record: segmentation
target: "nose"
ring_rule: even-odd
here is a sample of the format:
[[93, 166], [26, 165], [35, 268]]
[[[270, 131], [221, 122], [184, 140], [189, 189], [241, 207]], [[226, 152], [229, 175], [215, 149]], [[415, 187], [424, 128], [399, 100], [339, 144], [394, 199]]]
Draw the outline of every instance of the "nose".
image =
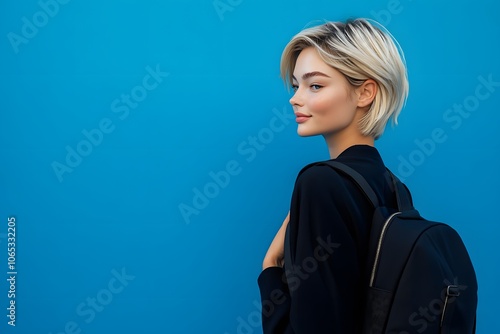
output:
[[302, 100], [301, 102], [300, 95], [297, 93], [300, 91], [296, 90], [293, 96], [290, 98], [289, 103], [294, 107], [303, 105], [302, 104]]

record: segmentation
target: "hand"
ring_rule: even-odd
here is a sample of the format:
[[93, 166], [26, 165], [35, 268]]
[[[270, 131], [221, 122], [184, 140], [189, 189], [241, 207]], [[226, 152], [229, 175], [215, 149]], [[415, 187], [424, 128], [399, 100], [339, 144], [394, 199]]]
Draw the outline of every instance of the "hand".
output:
[[290, 211], [284, 220], [282, 225], [278, 231], [271, 244], [265, 256], [263, 263], [263, 270], [269, 267], [283, 267], [284, 257], [284, 248], [285, 234], [286, 230], [290, 217]]

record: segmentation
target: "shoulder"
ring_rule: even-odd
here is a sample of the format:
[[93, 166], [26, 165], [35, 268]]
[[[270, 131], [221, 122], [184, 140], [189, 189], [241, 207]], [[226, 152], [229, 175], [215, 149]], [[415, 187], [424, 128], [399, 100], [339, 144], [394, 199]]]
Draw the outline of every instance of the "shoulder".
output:
[[320, 162], [316, 162], [307, 165], [300, 170], [297, 177], [297, 181], [308, 180], [312, 181], [316, 180], [320, 178], [328, 177], [332, 177], [338, 180], [340, 179], [340, 176], [336, 170], [331, 167]]
[[338, 172], [331, 167], [326, 165], [316, 163], [312, 163], [302, 168], [297, 177], [295, 186], [298, 190], [315, 195], [323, 194], [327, 193], [333, 196], [346, 191], [344, 176], [339, 174]]

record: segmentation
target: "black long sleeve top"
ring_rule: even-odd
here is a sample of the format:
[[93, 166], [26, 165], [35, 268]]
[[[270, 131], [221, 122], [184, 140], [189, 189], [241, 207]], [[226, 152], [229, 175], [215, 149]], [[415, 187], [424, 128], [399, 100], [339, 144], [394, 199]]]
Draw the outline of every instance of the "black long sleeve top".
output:
[[[373, 209], [368, 201], [352, 181], [328, 166], [311, 164], [303, 168], [296, 180], [292, 195], [285, 251], [289, 251], [292, 262], [292, 268], [270, 267], [261, 272], [258, 279], [262, 302], [263, 334], [308, 334], [339, 333], [346, 334], [359, 333], [362, 325], [364, 295], [366, 290], [367, 279], [366, 266], [366, 252]], [[367, 181], [374, 190], [381, 204], [390, 207], [396, 207], [395, 199], [384, 163], [376, 148], [366, 145], [350, 146], [335, 159], [357, 170]]]

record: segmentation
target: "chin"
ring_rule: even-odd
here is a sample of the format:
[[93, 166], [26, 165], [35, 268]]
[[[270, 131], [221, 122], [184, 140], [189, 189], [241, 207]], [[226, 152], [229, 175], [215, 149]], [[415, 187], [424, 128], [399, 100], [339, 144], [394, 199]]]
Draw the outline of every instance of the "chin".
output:
[[302, 137], [306, 137], [315, 136], [319, 134], [321, 134], [316, 131], [312, 131], [311, 129], [304, 128], [299, 125], [297, 129], [297, 134]]

